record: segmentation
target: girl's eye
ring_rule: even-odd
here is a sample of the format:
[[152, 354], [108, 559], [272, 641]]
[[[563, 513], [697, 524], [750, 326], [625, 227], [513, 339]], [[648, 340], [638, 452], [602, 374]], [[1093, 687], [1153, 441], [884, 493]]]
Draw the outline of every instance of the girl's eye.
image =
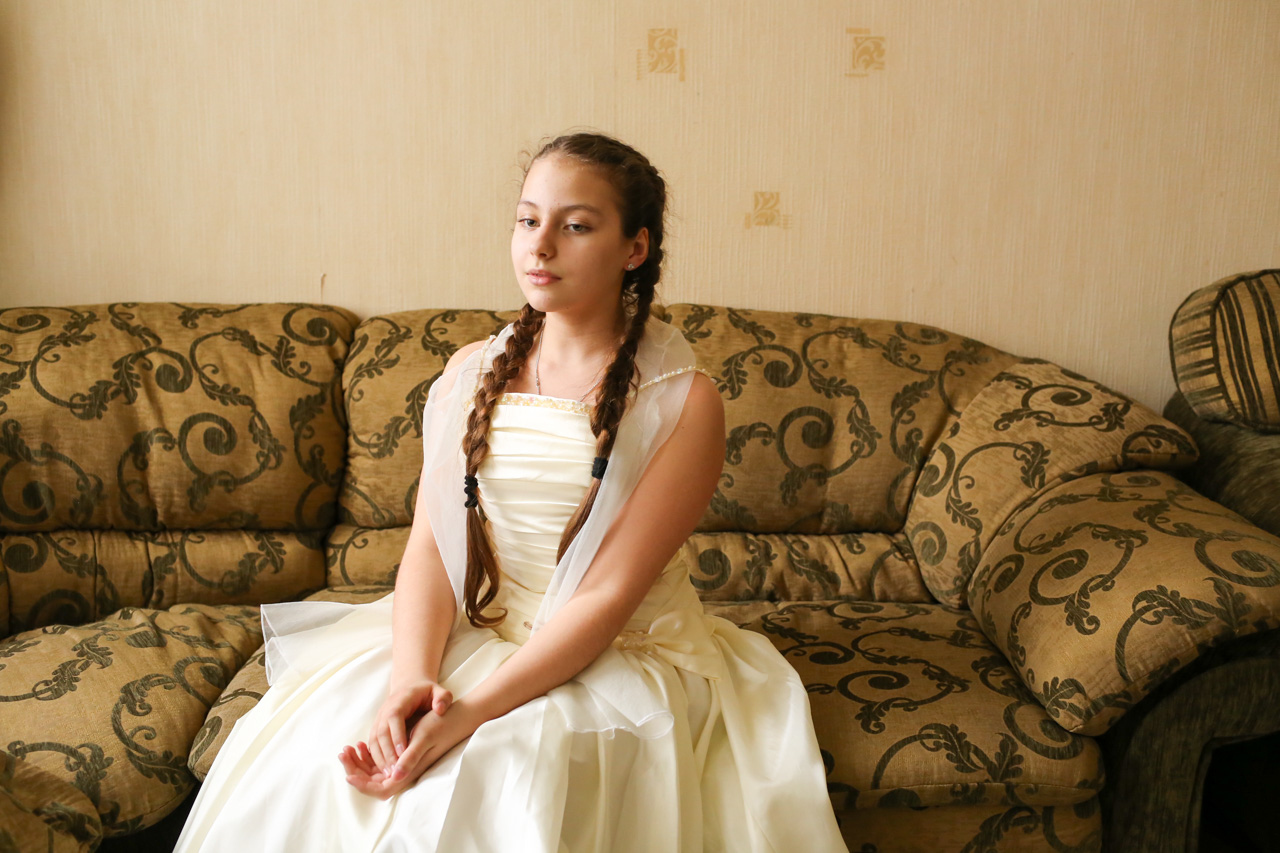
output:
[[567, 226], [571, 229], [580, 229], [573, 232], [575, 233], [585, 233], [590, 230], [589, 226], [581, 223], [571, 223]]
[[[521, 218], [517, 220], [518, 225], [519, 224], [531, 223], [535, 221], [530, 218]], [[526, 225], [527, 228], [532, 226]]]

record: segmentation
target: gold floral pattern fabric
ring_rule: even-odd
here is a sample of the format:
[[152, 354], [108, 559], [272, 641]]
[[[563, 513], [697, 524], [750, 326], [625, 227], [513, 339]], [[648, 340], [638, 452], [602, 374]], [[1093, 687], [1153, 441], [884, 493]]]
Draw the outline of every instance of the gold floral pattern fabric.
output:
[[765, 634], [797, 670], [808, 692], [816, 734], [828, 767], [828, 785], [836, 811], [951, 805], [1071, 805], [1091, 800], [1103, 784], [1103, 767], [1096, 741], [1067, 732], [1051, 720], [968, 612], [941, 605], [847, 602], [708, 604], [708, 611]]
[[1195, 461], [1197, 450], [1188, 434], [1138, 403], [1082, 376], [1048, 362], [1027, 359], [1005, 369], [976, 394], [931, 452], [917, 483], [905, 526], [926, 585], [938, 600], [956, 606], [965, 606], [967, 584], [999, 526], [1014, 512], [1055, 483], [1094, 472], [1187, 465]]
[[709, 602], [754, 600], [789, 601], [848, 599], [868, 601], [933, 602], [903, 536], [874, 533], [848, 533], [837, 536], [818, 534], [768, 534], [727, 531], [691, 534], [673, 560], [685, 563], [692, 583], [703, 600]]
[[210, 707], [246, 659], [262, 643], [258, 607], [187, 604], [164, 610], [126, 608], [105, 620], [77, 627], [57, 625], [13, 635], [0, 643], [0, 750], [25, 767], [33, 768], [79, 790], [95, 807], [104, 836], [132, 833], [157, 821], [184, 800], [195, 782], [186, 765], [189, 748]]
[[338, 410], [340, 372], [354, 321], [350, 312], [327, 306], [130, 304], [0, 310], [0, 524], [5, 531], [48, 531], [62, 528], [136, 530], [179, 529], [258, 529], [323, 530], [332, 524], [344, 452], [344, 432]]
[[323, 533], [334, 523], [345, 450], [340, 374], [355, 320], [346, 310], [314, 305], [193, 305], [116, 303], [105, 305], [0, 310], [0, 629], [6, 634], [54, 624], [78, 624], [103, 617], [122, 606], [164, 608], [180, 602], [253, 603], [296, 597], [323, 584]]
[[400, 561], [409, 537], [410, 528], [406, 525], [384, 529], [374, 529], [339, 523], [331, 532], [326, 545], [327, 587], [338, 587], [356, 585], [378, 585], [393, 586]]
[[103, 833], [97, 810], [84, 793], [69, 783], [0, 749], [0, 853], [29, 853], [33, 851], [48, 851], [52, 853], [86, 853], [97, 848]]
[[1070, 806], [948, 806], [908, 812], [880, 810], [869, 810], [847, 813], [841, 820], [842, 834], [851, 853], [936, 853], [943, 850], [965, 853], [1033, 853], [1098, 853], [1102, 848], [1101, 816], [1097, 798]]
[[989, 379], [1015, 358], [978, 342], [929, 326], [808, 314], [755, 311], [691, 304], [669, 305], [666, 318], [691, 343], [699, 365], [714, 375], [726, 409], [727, 453], [719, 488], [697, 529], [705, 532], [735, 530], [762, 533], [813, 533], [898, 532], [926, 454], [947, 425]]
[[422, 416], [429, 388], [441, 374], [450, 356], [462, 346], [497, 333], [515, 318], [518, 313], [474, 310], [416, 310], [367, 318], [358, 328], [342, 373], [348, 421], [347, 469], [342, 484], [341, 521], [368, 528], [388, 528], [410, 524], [422, 461]]
[[0, 564], [7, 579], [8, 596], [0, 595], [9, 607], [8, 632], [19, 632], [54, 624], [74, 625], [101, 619], [123, 607], [166, 608], [178, 603], [237, 603], [254, 604], [293, 599], [325, 585], [324, 553], [315, 534], [273, 530], [202, 531], [198, 530], [153, 531], [63, 530], [11, 534], [0, 537]]
[[237, 720], [255, 706], [262, 698], [269, 686], [265, 668], [265, 645], [261, 645], [238, 670], [209, 710], [191, 745], [187, 766], [196, 780], [202, 783], [221, 747], [229, 735]]
[[1150, 690], [1215, 645], [1280, 625], [1280, 540], [1161, 472], [1143, 471], [1090, 475], [1050, 489], [1007, 521], [995, 537], [968, 587], [974, 617], [1015, 668], [1019, 676], [1055, 721], [1072, 732], [1101, 735]]

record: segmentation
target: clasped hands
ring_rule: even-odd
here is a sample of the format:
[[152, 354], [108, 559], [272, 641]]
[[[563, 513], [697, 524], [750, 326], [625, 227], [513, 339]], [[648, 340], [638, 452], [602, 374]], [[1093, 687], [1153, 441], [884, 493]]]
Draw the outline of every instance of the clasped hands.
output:
[[451, 693], [433, 681], [420, 681], [391, 692], [378, 711], [368, 742], [345, 746], [338, 756], [346, 771], [346, 781], [364, 794], [385, 799], [407, 789], [436, 761], [455, 745], [470, 736], [481, 722], [464, 702], [454, 707]]

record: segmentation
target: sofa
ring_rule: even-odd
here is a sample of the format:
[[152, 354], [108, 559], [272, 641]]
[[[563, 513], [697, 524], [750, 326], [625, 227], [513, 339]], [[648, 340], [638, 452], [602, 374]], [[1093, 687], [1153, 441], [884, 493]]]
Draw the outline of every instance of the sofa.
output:
[[[1195, 806], [1134, 783], [1167, 750], [1203, 747], [1162, 741], [1162, 708], [1181, 712], [1180, 688], [1222, 689], [1213, 678], [1272, 641], [1280, 624], [1280, 540], [1177, 479], [1198, 454], [1188, 432], [1117, 392], [1043, 359], [1020, 357], [938, 328], [901, 322], [675, 303], [655, 310], [682, 332], [717, 383], [726, 407], [727, 451], [719, 487], [699, 526], [672, 560], [686, 567], [708, 610], [764, 634], [795, 667], [807, 687], [833, 805], [853, 852], [1196, 849], [1111, 843], [1145, 820], [1194, 821]], [[457, 347], [502, 328], [514, 312], [425, 309], [365, 318], [329, 305], [114, 304], [0, 311], [0, 681], [0, 850], [93, 850], [104, 838], [141, 832], [181, 805], [207, 770], [232, 725], [266, 690], [257, 604], [296, 598], [369, 601], [389, 592], [408, 533], [421, 456], [420, 418], [427, 391]], [[1268, 698], [1279, 685], [1235, 681], [1232, 689]], [[1195, 693], [1202, 708], [1221, 694]]]

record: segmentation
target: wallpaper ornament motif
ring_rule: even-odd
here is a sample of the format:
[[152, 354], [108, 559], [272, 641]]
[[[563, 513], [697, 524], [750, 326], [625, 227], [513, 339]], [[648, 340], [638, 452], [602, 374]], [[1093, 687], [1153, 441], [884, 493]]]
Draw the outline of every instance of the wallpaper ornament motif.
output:
[[884, 57], [885, 53], [885, 36], [870, 35], [870, 29], [860, 28], [847, 28], [845, 32], [852, 37], [852, 47], [850, 55], [850, 65], [844, 75], [854, 77], [867, 77], [873, 71], [883, 71], [885, 67]]
[[745, 226], [748, 230], [753, 227], [777, 227], [789, 230], [791, 218], [789, 214], [783, 214], [780, 210], [780, 192], [764, 192], [756, 191], [753, 197], [753, 210], [745, 216]]
[[647, 48], [637, 51], [637, 81], [649, 74], [662, 74], [675, 75], [679, 83], [686, 80], [686, 50], [678, 47], [678, 36], [676, 28], [652, 28], [647, 31]]

